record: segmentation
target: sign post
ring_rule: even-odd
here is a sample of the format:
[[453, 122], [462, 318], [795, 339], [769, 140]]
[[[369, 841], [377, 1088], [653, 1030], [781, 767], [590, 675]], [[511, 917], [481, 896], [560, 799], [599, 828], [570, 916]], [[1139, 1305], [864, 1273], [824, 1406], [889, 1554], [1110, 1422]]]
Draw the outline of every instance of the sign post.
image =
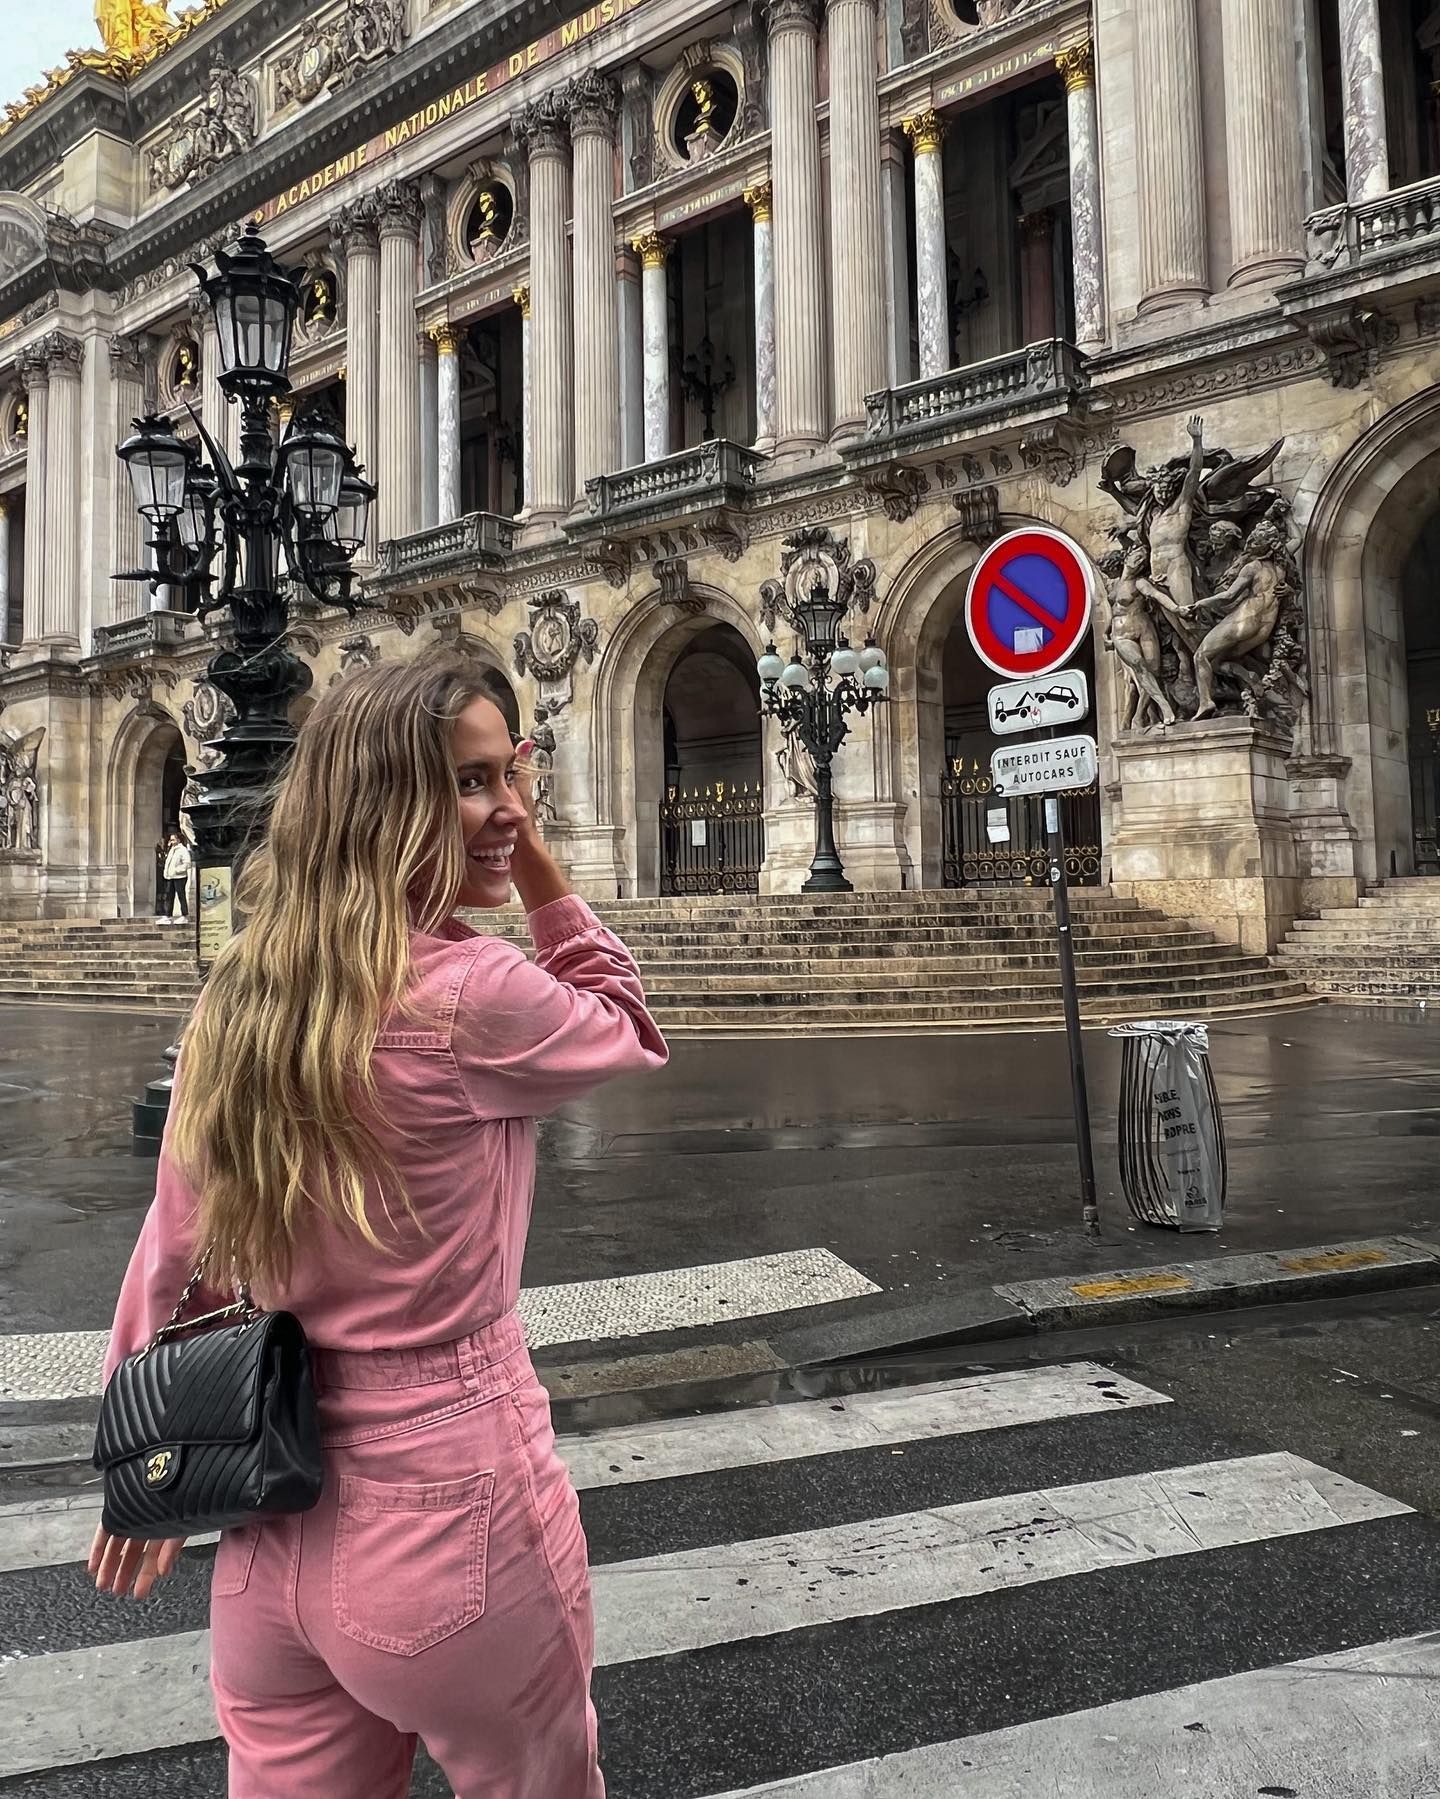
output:
[[1088, 1093], [1074, 954], [1061, 791], [1086, 787], [1098, 778], [1097, 748], [1093, 736], [1058, 736], [1057, 722], [1082, 719], [1089, 711], [1088, 684], [1080, 670], [1056, 674], [1081, 645], [1090, 625], [1093, 578], [1087, 557], [1071, 539], [1049, 528], [1032, 527], [1007, 534], [990, 547], [974, 568], [967, 594], [964, 614], [972, 645], [983, 662], [1010, 681], [990, 691], [988, 711], [997, 735], [1048, 726], [1048, 735], [995, 749], [990, 767], [995, 791], [1007, 795], [1043, 793], [1050, 881], [1053, 897], [1084, 1225], [1091, 1234], [1098, 1234], [1099, 1220]]

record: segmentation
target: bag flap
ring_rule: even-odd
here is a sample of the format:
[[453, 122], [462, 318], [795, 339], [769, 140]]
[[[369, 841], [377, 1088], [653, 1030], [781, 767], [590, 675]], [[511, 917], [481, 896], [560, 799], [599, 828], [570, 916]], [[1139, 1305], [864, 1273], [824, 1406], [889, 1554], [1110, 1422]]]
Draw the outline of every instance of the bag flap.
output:
[[304, 1346], [298, 1321], [286, 1313], [263, 1313], [251, 1320], [166, 1340], [122, 1361], [113, 1373], [101, 1401], [93, 1463], [103, 1469], [157, 1447], [190, 1444], [241, 1443], [254, 1439], [260, 1427], [262, 1397], [273, 1366], [287, 1353]]

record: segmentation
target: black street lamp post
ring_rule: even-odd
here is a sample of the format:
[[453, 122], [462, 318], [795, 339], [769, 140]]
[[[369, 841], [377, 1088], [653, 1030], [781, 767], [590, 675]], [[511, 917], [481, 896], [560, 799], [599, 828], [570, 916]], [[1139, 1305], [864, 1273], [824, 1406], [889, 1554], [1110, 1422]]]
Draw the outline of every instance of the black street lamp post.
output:
[[815, 765], [816, 840], [810, 872], [801, 892], [852, 892], [834, 838], [832, 759], [848, 735], [847, 713], [863, 713], [888, 700], [889, 670], [883, 653], [871, 638], [858, 653], [839, 632], [847, 608], [844, 601], [833, 596], [822, 574], [817, 575], [808, 594], [794, 605], [791, 615], [799, 635], [790, 663], [783, 661], [772, 641], [758, 663], [762, 715], [776, 718], [807, 750]]
[[[278, 447], [270, 428], [270, 404], [291, 394], [288, 371], [300, 286], [275, 261], [251, 224], [231, 251], [217, 251], [215, 275], [192, 264], [215, 319], [221, 363], [219, 386], [241, 411], [240, 460], [233, 465], [193, 411], [209, 466], [158, 417], [145, 417], [117, 452], [130, 474], [138, 508], [152, 530], [153, 568], [137, 578], [184, 589], [198, 617], [228, 609], [227, 642], [210, 661], [206, 678], [232, 701], [235, 715], [215, 746], [218, 762], [194, 777], [200, 797], [190, 807], [198, 866], [197, 950], [203, 971], [234, 926], [230, 900], [234, 871], [264, 825], [265, 803], [295, 743], [289, 708], [311, 686], [311, 671], [288, 645], [289, 597], [297, 580], [320, 603], [353, 613], [369, 603], [353, 591], [351, 562], [364, 541], [368, 509], [375, 492], [341, 439], [322, 417], [296, 417]], [[150, 1136], [157, 1101], [162, 1121], [165, 1082], [136, 1107], [137, 1136]], [[221, 556], [218, 589], [212, 570]]]

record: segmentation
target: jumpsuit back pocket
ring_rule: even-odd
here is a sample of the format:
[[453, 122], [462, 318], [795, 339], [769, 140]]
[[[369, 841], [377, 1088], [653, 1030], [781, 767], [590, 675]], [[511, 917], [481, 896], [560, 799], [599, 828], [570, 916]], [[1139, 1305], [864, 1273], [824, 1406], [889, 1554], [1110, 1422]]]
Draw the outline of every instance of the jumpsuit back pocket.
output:
[[393, 1654], [414, 1655], [477, 1621], [485, 1612], [488, 1542], [495, 1475], [493, 1470], [444, 1483], [390, 1483], [349, 1475], [341, 1476], [332, 1567], [332, 1598], [337, 1628], [356, 1642]]

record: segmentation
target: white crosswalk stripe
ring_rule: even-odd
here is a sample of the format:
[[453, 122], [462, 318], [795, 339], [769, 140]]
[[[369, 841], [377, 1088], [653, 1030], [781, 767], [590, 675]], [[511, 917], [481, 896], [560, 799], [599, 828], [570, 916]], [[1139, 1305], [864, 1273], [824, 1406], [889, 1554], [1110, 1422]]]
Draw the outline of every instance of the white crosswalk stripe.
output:
[[[596, 1700], [614, 1799], [1031, 1799], [1042, 1790], [1077, 1799], [1148, 1799], [1171, 1789], [1194, 1799], [1285, 1787], [1346, 1794], [1416, 1791], [1440, 1716], [1440, 1541], [1404, 1504], [1285, 1451], [1229, 1444], [1158, 1391], [1083, 1360], [644, 1424], [563, 1440], [591, 1542], [597, 1622]], [[144, 1606], [124, 1615], [84, 1589], [81, 1568], [99, 1502], [92, 1493], [0, 1507], [0, 1777], [26, 1777], [26, 1797], [224, 1792], [209, 1688], [202, 1554], [157, 1626]], [[446, 1792], [434, 1768], [416, 1771], [416, 1796]], [[1318, 1779], [1325, 1768], [1354, 1770], [1357, 1785]]]
[[[827, 1249], [807, 1249], [700, 1265], [524, 1289], [518, 1306], [532, 1350], [569, 1343], [620, 1340], [768, 1316], [867, 1297], [881, 1288]], [[99, 1395], [108, 1330], [0, 1334], [0, 1402], [33, 1403]]]

